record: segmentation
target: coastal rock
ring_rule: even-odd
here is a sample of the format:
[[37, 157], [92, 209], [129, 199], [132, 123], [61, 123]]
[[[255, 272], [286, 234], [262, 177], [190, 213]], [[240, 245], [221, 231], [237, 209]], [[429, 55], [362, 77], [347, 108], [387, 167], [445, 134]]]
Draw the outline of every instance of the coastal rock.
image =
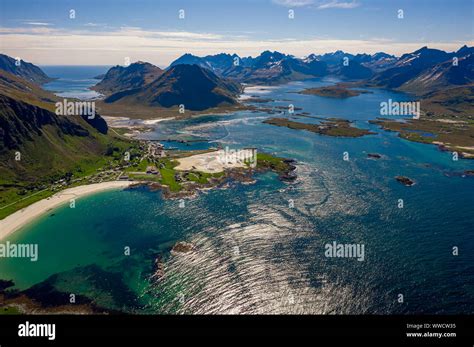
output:
[[165, 269], [164, 264], [160, 256], [159, 256], [155, 259], [154, 266], [154, 271], [152, 276], [151, 277], [152, 280], [157, 281], [161, 280], [165, 275]]
[[289, 164], [293, 164], [297, 162], [295, 159], [288, 158], [286, 159], [281, 160], [285, 163]]
[[194, 250], [194, 245], [190, 243], [182, 241], [178, 242], [173, 246], [173, 247], [171, 251], [173, 253], [188, 253]]
[[407, 177], [403, 176], [396, 176], [395, 179], [399, 182], [405, 185], [406, 186], [412, 186], [416, 183], [414, 181]]
[[287, 172], [289, 173], [285, 173], [279, 176], [279, 179], [286, 182], [292, 182], [296, 180], [297, 179], [297, 175], [296, 174], [292, 172]]
[[280, 173], [279, 178], [281, 181], [288, 182], [292, 182], [296, 180], [297, 178], [296, 169], [298, 168], [294, 165], [297, 161], [294, 159], [285, 159], [281, 160], [286, 164], [286, 169], [285, 171]]
[[4, 291], [6, 289], [14, 286], [15, 285], [13, 281], [11, 280], [4, 280], [0, 279], [0, 292]]

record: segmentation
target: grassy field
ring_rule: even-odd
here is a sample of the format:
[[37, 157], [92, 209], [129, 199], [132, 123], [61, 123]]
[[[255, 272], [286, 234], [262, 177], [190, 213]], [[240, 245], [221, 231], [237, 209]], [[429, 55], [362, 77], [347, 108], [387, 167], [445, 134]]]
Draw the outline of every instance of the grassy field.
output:
[[257, 153], [257, 168], [267, 169], [271, 169], [277, 172], [284, 172], [289, 169], [288, 168], [288, 164], [284, 162], [283, 158], [276, 157], [269, 154], [263, 153]]
[[12, 306], [8, 306], [6, 307], [0, 307], [0, 315], [17, 315], [22, 313], [18, 310], [18, 308]]
[[223, 172], [219, 173], [213, 173], [215, 174], [200, 172], [192, 172], [187, 175], [187, 179], [189, 179], [189, 180], [200, 184], [204, 184], [208, 183], [208, 180], [213, 177], [220, 177], [224, 175], [224, 173]]
[[159, 170], [161, 174], [162, 180], [161, 178], [161, 183], [169, 187], [170, 191], [175, 192], [179, 192], [182, 188], [182, 187], [175, 179], [176, 170], [173, 168], [179, 164], [177, 161], [165, 160], [164, 161], [164, 168], [160, 168]]
[[124, 169], [125, 172], [145, 172], [147, 167], [150, 166], [156, 166], [156, 163], [146, 158], [144, 158], [141, 160], [131, 161], [133, 162], [132, 165]]
[[0, 191], [1, 195], [0, 196], [2, 200], [8, 202], [2, 207], [0, 207], [0, 219], [4, 218], [11, 214], [36, 202], [51, 196], [55, 193], [49, 189], [44, 190], [33, 193], [23, 198], [18, 193], [18, 189], [11, 189], [4, 191]]

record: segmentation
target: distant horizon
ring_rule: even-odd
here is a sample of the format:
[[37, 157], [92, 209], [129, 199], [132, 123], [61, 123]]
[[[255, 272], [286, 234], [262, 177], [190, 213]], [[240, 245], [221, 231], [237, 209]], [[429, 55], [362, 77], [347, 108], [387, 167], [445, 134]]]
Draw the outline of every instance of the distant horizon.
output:
[[[259, 54], [250, 56], [244, 56], [237, 53], [231, 53], [223, 52], [212, 54], [197, 55], [187, 52], [180, 54], [167, 65], [157, 64], [153, 62], [140, 59], [131, 62], [130, 64], [141, 62], [149, 63], [163, 69], [168, 68], [176, 60], [186, 54], [191, 54], [195, 56], [200, 57], [210, 56], [223, 53], [231, 55], [236, 54], [242, 58], [249, 58], [247, 57], [256, 58], [262, 53], [269, 50], [262, 50]], [[68, 67], [105, 67], [124, 66], [124, 64], [68, 64], [42, 64], [27, 60], [22, 60], [28, 63], [31, 63], [40, 67], [61, 67], [59, 66]], [[304, 56], [295, 56], [295, 58], [302, 59], [306, 57], [311, 54], [322, 55], [335, 53], [339, 50], [352, 55], [363, 54], [372, 54], [383, 53], [390, 54], [390, 53], [383, 51], [372, 53], [361, 52], [353, 53], [342, 50], [344, 49], [340, 49], [335, 51], [320, 53], [310, 53]], [[429, 49], [439, 49], [439, 48], [432, 47], [424, 45], [412, 51], [408, 51], [403, 53], [399, 55], [393, 55], [397, 58], [401, 57], [404, 54], [411, 53], [425, 47]], [[458, 48], [451, 51], [447, 50], [440, 49], [448, 53], [455, 53], [460, 49], [465, 46], [469, 47], [473, 47], [473, 45], [465, 43], [467, 44], [461, 44]], [[292, 55], [280, 50], [273, 50], [270, 52], [277, 52], [289, 55]], [[14, 58], [14, 57], [0, 51], [0, 54], [4, 54]]]
[[[303, 55], [297, 55], [285, 52], [284, 50], [278, 49], [263, 49], [258, 53], [249, 55], [226, 51], [205, 53], [201, 54], [196, 54], [189, 51], [177, 55], [173, 58], [167, 64], [157, 63], [151, 60], [147, 60], [142, 58], [137, 58], [136, 60], [131, 57], [131, 63], [141, 61], [150, 63], [158, 67], [163, 68], [169, 67], [176, 59], [186, 54], [191, 54], [198, 57], [221, 54], [222, 53], [231, 55], [236, 54], [242, 58], [250, 57], [255, 58], [265, 51], [278, 52], [293, 56], [300, 59], [308, 56], [312, 54], [320, 55], [334, 53], [337, 51], [342, 51], [346, 53], [354, 55], [361, 54], [368, 54], [372, 55], [378, 53], [384, 53], [392, 55], [398, 58], [404, 54], [413, 52], [426, 46], [430, 49], [435, 49], [442, 50], [449, 53], [452, 53], [457, 51], [464, 46], [473, 47], [474, 45], [474, 41], [470, 42], [462, 43], [454, 43], [450, 45], [451, 49], [447, 49], [434, 45], [421, 44], [418, 46], [413, 46], [413, 50], [407, 50], [397, 54], [391, 53], [390, 50], [378, 50], [373, 52], [363, 51], [351, 51], [341, 48], [329, 51], [313, 52], [309, 52]], [[95, 63], [87, 64], [83, 63], [77, 64], [51, 63], [42, 63], [20, 57], [24, 61], [40, 66], [123, 66], [124, 64], [119, 62], [99, 63]], [[12, 57], [16, 57], [15, 55], [11, 55], [3, 51], [1, 53]]]

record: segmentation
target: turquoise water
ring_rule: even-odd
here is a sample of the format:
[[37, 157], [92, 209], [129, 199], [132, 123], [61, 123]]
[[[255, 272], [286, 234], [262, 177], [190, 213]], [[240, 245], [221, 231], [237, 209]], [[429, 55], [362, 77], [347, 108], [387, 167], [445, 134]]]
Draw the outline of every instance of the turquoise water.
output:
[[[234, 149], [253, 145], [260, 151], [297, 159], [298, 180], [291, 185], [279, 181], [273, 173], [258, 174], [256, 183], [251, 185], [232, 183], [227, 188], [202, 192], [197, 198], [185, 201], [185, 208], [180, 208], [177, 200], [164, 200], [159, 193], [142, 188], [107, 192], [79, 199], [74, 210], [65, 206], [51, 212], [11, 237], [12, 241], [39, 244], [39, 262], [9, 259], [0, 261], [0, 278], [13, 279], [20, 290], [44, 281], [59, 290], [88, 296], [100, 305], [136, 313], [319, 313], [327, 314], [360, 313], [474, 313], [474, 240], [472, 236], [474, 221], [474, 178], [460, 175], [465, 169], [474, 169], [474, 162], [466, 160], [452, 161], [449, 153], [440, 151], [434, 146], [409, 142], [367, 123], [378, 116], [380, 101], [409, 99], [406, 95], [381, 90], [342, 100], [293, 93], [306, 87], [324, 85], [332, 82], [315, 80], [295, 83], [260, 92], [263, 96], [276, 100], [264, 106], [286, 106], [290, 103], [317, 117], [341, 117], [354, 120], [358, 126], [368, 128], [378, 134], [354, 139], [335, 138], [263, 124], [262, 120], [275, 114], [242, 111], [228, 116], [209, 116], [183, 121], [160, 122], [148, 138], [162, 138], [163, 134], [200, 137], [209, 146], [223, 145]], [[325, 244], [334, 242], [365, 244], [365, 260], [324, 257]], [[195, 252], [171, 255], [170, 249], [178, 240], [195, 244]], [[158, 281], [151, 278], [155, 260], [160, 257], [165, 275]], [[393, 178], [398, 175], [408, 176], [417, 183], [411, 187], [404, 187]], [[380, 153], [381, 159], [367, 159], [367, 153]], [[452, 256], [452, 246], [459, 246], [459, 256]], [[400, 198], [405, 202], [403, 210], [396, 207]], [[404, 303], [397, 303], [398, 294], [404, 294]], [[349, 152], [349, 161], [343, 161], [343, 152]], [[130, 247], [131, 255], [124, 255], [124, 247]], [[316, 121], [299, 116], [298, 121]], [[289, 208], [290, 198], [295, 207]]]

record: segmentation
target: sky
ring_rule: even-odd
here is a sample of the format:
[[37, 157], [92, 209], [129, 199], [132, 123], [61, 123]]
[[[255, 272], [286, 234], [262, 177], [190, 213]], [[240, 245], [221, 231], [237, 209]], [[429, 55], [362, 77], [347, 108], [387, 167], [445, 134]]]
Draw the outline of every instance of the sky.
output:
[[275, 50], [301, 57], [314, 53], [318, 54], [342, 50], [349, 53], [374, 53], [382, 51], [397, 55], [413, 51], [423, 46], [455, 51], [465, 44], [472, 46], [474, 42], [474, 0], [189, 0], [94, 0], [44, 0], [40, 1], [10, 0], [0, 0], [0, 52], [39, 65], [111, 65], [124, 64], [127, 59], [132, 62], [142, 60], [164, 67], [183, 54], [190, 53], [201, 56], [219, 53], [236, 53], [242, 56], [255, 56], [266, 50]]

